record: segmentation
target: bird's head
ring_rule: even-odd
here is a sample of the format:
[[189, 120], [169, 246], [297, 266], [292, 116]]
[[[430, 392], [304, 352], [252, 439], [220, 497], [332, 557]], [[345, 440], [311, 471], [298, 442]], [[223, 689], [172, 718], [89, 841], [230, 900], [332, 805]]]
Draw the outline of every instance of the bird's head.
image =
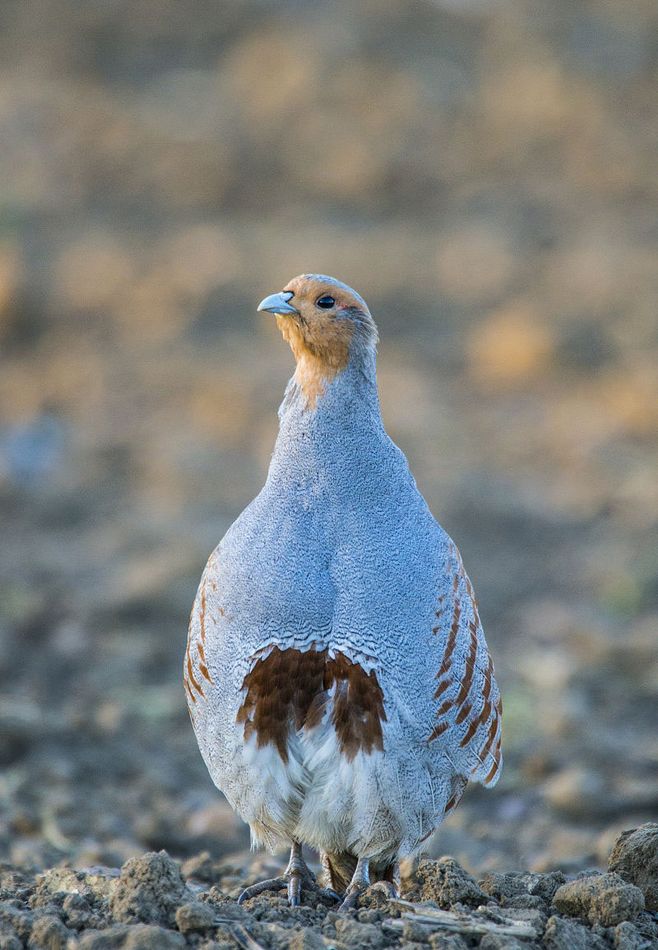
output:
[[373, 352], [377, 341], [377, 329], [366, 304], [361, 296], [341, 281], [324, 275], [304, 274], [292, 279], [281, 292], [266, 297], [258, 306], [258, 310], [274, 314], [283, 337], [290, 345], [297, 362], [296, 380], [304, 392], [308, 403], [313, 407], [329, 381], [348, 366], [351, 360]]

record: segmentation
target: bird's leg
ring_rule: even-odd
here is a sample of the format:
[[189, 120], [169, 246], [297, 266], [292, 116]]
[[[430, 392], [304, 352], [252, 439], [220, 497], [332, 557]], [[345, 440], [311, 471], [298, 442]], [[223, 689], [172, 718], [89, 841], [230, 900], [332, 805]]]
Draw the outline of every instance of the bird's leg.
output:
[[338, 910], [339, 914], [355, 908], [359, 897], [370, 885], [369, 866], [369, 858], [359, 857], [357, 863], [355, 870], [350, 883], [345, 893], [345, 896]]
[[302, 844], [293, 840], [288, 864], [283, 874], [278, 877], [259, 882], [244, 889], [238, 898], [238, 905], [266, 891], [275, 891], [286, 889], [290, 906], [300, 906], [302, 885], [322, 897], [327, 897], [336, 901], [340, 900], [340, 896], [329, 888], [322, 888], [317, 885], [315, 876], [305, 863], [302, 853]]
[[289, 906], [299, 906], [301, 899], [301, 891], [303, 879], [310, 880], [315, 884], [315, 877], [306, 864], [303, 858], [301, 843], [293, 841], [288, 865], [284, 873], [284, 877], [288, 879], [287, 889]]

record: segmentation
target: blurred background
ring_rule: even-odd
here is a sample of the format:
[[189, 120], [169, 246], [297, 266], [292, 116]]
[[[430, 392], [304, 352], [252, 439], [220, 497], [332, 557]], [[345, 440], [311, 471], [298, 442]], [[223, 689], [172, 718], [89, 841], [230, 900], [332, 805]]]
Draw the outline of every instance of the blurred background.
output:
[[475, 585], [505, 701], [505, 771], [494, 793], [472, 789], [429, 846], [433, 854], [451, 852], [470, 868], [574, 869], [599, 864], [616, 832], [658, 814], [658, 9], [652, 0], [499, 0], [366, 0], [358, 4], [260, 0], [2, 0], [0, 21], [0, 859], [36, 868], [61, 860], [115, 864], [146, 848], [166, 848], [178, 858], [208, 850], [215, 861], [243, 852], [249, 836], [208, 779], [188, 721], [180, 675], [189, 609], [208, 553], [263, 482], [276, 431], [276, 409], [293, 366], [290, 353], [256, 303], [303, 270], [335, 274], [364, 294], [381, 329], [380, 388], [386, 426], [406, 454], [433, 511], [458, 542]]

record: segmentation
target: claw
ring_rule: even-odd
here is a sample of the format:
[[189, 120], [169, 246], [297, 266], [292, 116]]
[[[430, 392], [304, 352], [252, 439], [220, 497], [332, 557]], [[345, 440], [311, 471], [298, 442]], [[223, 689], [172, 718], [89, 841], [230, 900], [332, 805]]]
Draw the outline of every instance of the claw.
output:
[[318, 896], [326, 898], [338, 903], [342, 901], [342, 896], [333, 889], [329, 887], [320, 887], [316, 885], [317, 891]]
[[294, 842], [292, 846], [289, 863], [283, 875], [254, 884], [244, 889], [238, 898], [238, 905], [267, 891], [277, 891], [286, 889], [289, 906], [294, 907], [301, 905], [302, 885], [319, 896], [337, 902], [341, 902], [341, 897], [330, 888], [323, 888], [317, 884], [315, 876], [304, 861], [300, 843]]

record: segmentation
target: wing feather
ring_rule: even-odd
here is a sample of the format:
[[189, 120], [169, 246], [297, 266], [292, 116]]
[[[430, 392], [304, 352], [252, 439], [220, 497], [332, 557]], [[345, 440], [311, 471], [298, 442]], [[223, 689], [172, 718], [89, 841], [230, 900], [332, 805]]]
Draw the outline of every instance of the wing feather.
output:
[[446, 592], [439, 598], [438, 625], [432, 630], [445, 644], [436, 678], [434, 697], [436, 704], [436, 721], [429, 738], [430, 744], [437, 742], [465, 778], [491, 787], [496, 783], [502, 767], [501, 734], [502, 702], [494, 674], [494, 667], [485, 639], [471, 582], [466, 573], [459, 553], [453, 542], [446, 565], [449, 581]]

